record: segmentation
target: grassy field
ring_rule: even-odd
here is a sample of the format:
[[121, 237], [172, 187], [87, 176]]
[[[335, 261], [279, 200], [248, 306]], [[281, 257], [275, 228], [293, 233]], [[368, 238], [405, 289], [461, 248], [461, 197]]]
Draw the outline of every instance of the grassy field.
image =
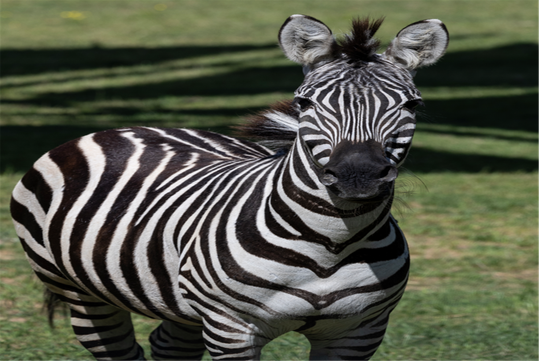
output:
[[[277, 30], [290, 13], [305, 13], [325, 21], [337, 35], [347, 31], [352, 16], [387, 16], [378, 35], [385, 46], [402, 27], [419, 19], [438, 18], [445, 22], [452, 36], [448, 53], [437, 66], [419, 71], [415, 79], [427, 106], [419, 119], [414, 145], [398, 184], [399, 200], [394, 213], [409, 240], [412, 256], [410, 283], [402, 301], [393, 314], [386, 338], [373, 360], [537, 360], [537, 180], [537, 50], [537, 1], [508, 1], [224, 1], [16, 1], [2, 0], [0, 10], [1, 60], [0, 211], [0, 360], [92, 359], [74, 338], [68, 319], [58, 316], [55, 329], [49, 329], [41, 309], [42, 288], [30, 270], [10, 222], [8, 207], [11, 188], [41, 154], [66, 141], [91, 132], [123, 126], [140, 125], [201, 128], [226, 133], [245, 116], [275, 101], [290, 98], [302, 79], [301, 67], [286, 60], [276, 45]], [[309, 347], [302, 335], [288, 334], [267, 345], [262, 354], [265, 360], [306, 360]], [[136, 317], [137, 336], [149, 355], [147, 336], [158, 322]]]

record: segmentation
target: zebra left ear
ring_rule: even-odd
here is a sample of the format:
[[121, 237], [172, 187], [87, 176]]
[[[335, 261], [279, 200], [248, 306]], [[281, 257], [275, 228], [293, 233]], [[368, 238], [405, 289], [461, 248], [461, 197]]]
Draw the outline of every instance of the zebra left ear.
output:
[[316, 67], [326, 63], [334, 59], [338, 47], [331, 31], [325, 24], [318, 20], [309, 16], [303, 15], [291, 15], [282, 26], [279, 32], [279, 43], [285, 55], [291, 60], [302, 65], [305, 73]]
[[410, 70], [425, 66], [431, 65], [438, 61], [446, 51], [449, 40], [449, 34], [444, 24], [439, 19], [429, 19], [414, 23], [402, 29], [391, 43], [383, 55], [391, 62], [396, 63]]

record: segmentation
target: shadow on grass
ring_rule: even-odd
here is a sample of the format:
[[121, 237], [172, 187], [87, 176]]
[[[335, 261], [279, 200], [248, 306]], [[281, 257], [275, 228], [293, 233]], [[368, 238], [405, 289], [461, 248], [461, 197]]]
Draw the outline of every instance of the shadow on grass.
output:
[[451, 172], [473, 173], [486, 172], [533, 172], [538, 170], [538, 165], [537, 161], [523, 158], [509, 157], [504, 157], [463, 153], [455, 153], [445, 152], [413, 146], [404, 166], [413, 172], [428, 173]]
[[426, 101], [426, 108], [420, 110], [421, 112], [418, 118], [418, 123], [441, 124], [459, 126], [463, 127], [494, 128], [510, 130], [519, 130], [537, 133], [538, 129], [537, 116], [537, 94], [526, 94], [526, 95], [490, 97], [463, 99], [432, 100]]
[[42, 155], [48, 151], [68, 141], [93, 132], [105, 130], [104, 128], [73, 126], [41, 126], [37, 127], [21, 126], [3, 126], [0, 131], [0, 172], [25, 172], [29, 170], [34, 162]]
[[448, 53], [434, 66], [419, 70], [415, 80], [418, 87], [425, 86], [463, 87], [470, 86], [494, 86], [498, 87], [509, 86], [537, 86], [538, 72], [537, 64], [538, 60], [538, 45], [531, 43], [520, 43], [488, 49]]
[[[106, 48], [98, 47], [75, 49], [10, 49], [0, 50], [2, 61], [0, 65], [0, 73], [2, 77], [88, 69], [95, 69], [117, 67], [126, 67], [138, 65], [157, 64], [168, 61], [238, 52], [278, 48], [276, 43], [256, 45], [198, 46], [185, 46], [150, 48], [146, 47]], [[533, 43], [520, 43], [488, 49], [447, 53], [436, 66], [418, 71], [416, 81], [419, 86], [497, 86], [511, 85], [516, 86], [533, 86], [537, 84], [537, 73], [538, 45]], [[284, 80], [280, 71], [288, 72], [287, 67], [280, 67], [275, 74], [276, 79]], [[231, 73], [229, 79], [235, 79], [239, 74]], [[293, 69], [297, 70], [297, 65], [290, 65]]]
[[147, 47], [105, 48], [97, 46], [89, 48], [71, 49], [10, 49], [0, 50], [0, 56], [2, 60], [0, 66], [1, 76], [27, 75], [54, 72], [117, 67], [126, 67], [145, 64], [152, 64], [175, 60], [229, 53], [276, 48], [277, 44], [265, 44], [261, 45], [238, 45], [216, 46], [182, 46], [153, 48]]
[[[26, 103], [38, 105], [63, 106], [76, 102], [91, 102], [97, 99], [137, 99], [141, 100], [158, 98], [166, 96], [183, 96], [250, 95], [277, 91], [292, 92], [301, 84], [302, 76], [299, 66], [292, 64], [288, 66], [268, 67], [253, 67], [241, 69], [227, 73], [190, 79], [148, 83], [133, 85], [101, 87], [97, 89], [47, 93], [31, 98], [20, 100], [5, 99], [4, 102]], [[417, 87], [426, 86], [462, 87], [471, 86], [536, 86], [538, 73], [537, 68], [537, 44], [516, 44], [485, 50], [456, 52], [447, 54], [435, 67], [420, 70], [416, 78]], [[215, 55], [228, 52], [272, 48], [275, 44], [258, 46], [214, 47], [186, 47], [149, 49], [143, 48], [127, 49], [37, 50], [6, 50], [1, 53], [2, 59], [1, 69], [3, 76], [17, 75], [23, 72], [25, 62], [31, 62], [26, 72], [41, 72], [89, 68], [94, 68], [158, 63], [167, 60], [200, 55]]]
[[173, 96], [224, 96], [249, 95], [276, 92], [289, 92], [291, 96], [296, 88], [304, 81], [300, 66], [282, 66], [280, 67], [250, 67], [223, 74], [196, 78], [139, 84], [135, 85], [100, 87], [100, 88], [66, 92], [50, 92], [33, 98], [12, 100], [8, 99], [3, 100], [4, 103], [27, 104], [63, 107], [82, 102], [92, 102], [97, 100], [118, 99], [127, 100], [132, 99], [147, 100]]
[[[126, 116], [125, 120], [115, 122], [107, 128], [123, 126], [124, 122], [128, 126], [144, 125], [151, 126], [160, 126], [159, 121], [155, 124], [151, 121], [145, 119], [143, 124], [141, 120], [126, 117], [128, 116], [150, 115], [175, 115], [178, 119], [178, 127], [181, 127], [181, 120], [183, 116], [193, 115], [194, 116], [221, 116], [241, 118], [250, 114], [255, 113], [267, 107], [237, 107], [215, 108], [202, 109], [200, 108], [191, 108], [178, 110], [157, 108], [147, 109], [143, 109], [131, 106], [113, 107], [101, 107], [97, 110], [82, 110], [77, 113], [77, 116], [87, 116], [114, 115], [119, 117]], [[39, 117], [43, 117], [45, 125], [48, 117], [66, 116], [61, 112], [56, 112], [50, 111], [46, 114], [39, 114]], [[26, 112], [18, 111], [16, 116], [35, 116], [35, 113], [28, 111]], [[151, 118], [149, 116], [144, 118]]]
[[[35, 97], [15, 100], [4, 97], [3, 103], [15, 103], [25, 105], [55, 107], [77, 107], [79, 103], [89, 103], [105, 99], [138, 100], [153, 99], [170, 96], [214, 96], [249, 95], [276, 92], [292, 92], [302, 83], [302, 74], [299, 65], [243, 68], [229, 73], [190, 79], [54, 93], [45, 93]], [[275, 44], [256, 46], [227, 46], [111, 49], [5, 50], [1, 52], [2, 60], [1, 68], [3, 76], [33, 74], [78, 69], [102, 68], [157, 63], [174, 59], [271, 48]], [[436, 67], [420, 70], [416, 79], [418, 87], [425, 86], [464, 87], [468, 86], [529, 87], [537, 85], [537, 44], [515, 44], [507, 46], [484, 50], [448, 53]], [[0, 170], [26, 171], [41, 154], [68, 140], [93, 132], [121, 125], [143, 125], [160, 126], [159, 121], [147, 124], [140, 124], [133, 120], [134, 116], [147, 114], [156, 115], [172, 112], [165, 109], [150, 109], [142, 107], [95, 108], [80, 115], [110, 115], [119, 120], [101, 127], [74, 126], [70, 125], [33, 127], [17, 126], [5, 126], [0, 133], [1, 149]], [[537, 94], [529, 95], [464, 99], [433, 100], [428, 102], [427, 116], [419, 121], [428, 123], [537, 132]], [[483, 171], [529, 171], [537, 169], [537, 164], [531, 160], [425, 151], [420, 148], [410, 158], [416, 160], [407, 165], [413, 170], [422, 172], [435, 171], [476, 172]], [[177, 113], [179, 127], [183, 116], [238, 116], [257, 110], [252, 108], [223, 108], [219, 109], [187, 109]], [[229, 133], [228, 127], [224, 123], [222, 127], [211, 127], [214, 131]]]
[[[60, 145], [66, 142], [88, 134], [109, 129], [111, 127], [100, 127], [53, 125], [45, 125], [36, 127], [28, 126], [2, 126], [0, 133], [0, 173], [5, 172], [25, 172], [29, 170], [37, 159], [42, 155]], [[204, 127], [200, 127], [200, 129], [209, 130], [223, 134], [231, 134], [230, 126], [224, 126]], [[23, 148], [20, 144], [24, 144]]]

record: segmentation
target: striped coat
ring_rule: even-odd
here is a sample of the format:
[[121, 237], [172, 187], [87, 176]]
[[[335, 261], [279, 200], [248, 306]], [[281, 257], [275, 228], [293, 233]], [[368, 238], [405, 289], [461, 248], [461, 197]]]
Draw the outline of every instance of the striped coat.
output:
[[[390, 212], [397, 169], [407, 155], [415, 125], [412, 109], [421, 101], [406, 65], [387, 67], [400, 53], [396, 50], [373, 62], [384, 69], [371, 79], [397, 79], [395, 87], [381, 81], [370, 94], [350, 90], [349, 75], [342, 82], [335, 81], [354, 57], [343, 44], [340, 57], [329, 62], [323, 51], [334, 53], [334, 48], [318, 50], [318, 59], [310, 54], [289, 36], [308, 30], [316, 40], [329, 31], [320, 21], [304, 16], [292, 16], [282, 27], [279, 39], [287, 57], [302, 63], [307, 72], [306, 80], [296, 93], [296, 101], [281, 104], [255, 117], [243, 130], [245, 135], [267, 139], [270, 147], [205, 131], [140, 127], [103, 131], [67, 143], [42, 156], [14, 189], [11, 207], [15, 227], [34, 271], [53, 294], [70, 306], [72, 324], [79, 341], [98, 359], [143, 359], [142, 349], [136, 344], [129, 314], [136, 313], [164, 321], [151, 335], [153, 358], [199, 359], [206, 348], [214, 359], [257, 359], [264, 344], [288, 331], [302, 332], [312, 344], [312, 359], [368, 359], [383, 339], [389, 315], [403, 294], [408, 275], [409, 257], [405, 239]], [[378, 111], [366, 112], [363, 104], [369, 96], [376, 97]], [[412, 28], [443, 29], [438, 21], [427, 21]], [[376, 30], [371, 23], [356, 24], [355, 33]], [[386, 89], [384, 101], [377, 89]], [[276, 144], [283, 147], [276, 151], [269, 149]], [[361, 117], [349, 109], [367, 114]]]

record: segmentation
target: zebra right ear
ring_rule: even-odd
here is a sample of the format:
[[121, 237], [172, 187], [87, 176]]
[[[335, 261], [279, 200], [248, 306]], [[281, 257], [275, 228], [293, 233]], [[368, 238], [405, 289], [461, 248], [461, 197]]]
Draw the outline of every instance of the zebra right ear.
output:
[[334, 59], [337, 49], [337, 45], [334, 37], [331, 31], [325, 24], [318, 20], [308, 16], [295, 14], [289, 17], [282, 26], [279, 32], [279, 43], [285, 55], [291, 60], [304, 66], [304, 74], [316, 67], [326, 63]]

